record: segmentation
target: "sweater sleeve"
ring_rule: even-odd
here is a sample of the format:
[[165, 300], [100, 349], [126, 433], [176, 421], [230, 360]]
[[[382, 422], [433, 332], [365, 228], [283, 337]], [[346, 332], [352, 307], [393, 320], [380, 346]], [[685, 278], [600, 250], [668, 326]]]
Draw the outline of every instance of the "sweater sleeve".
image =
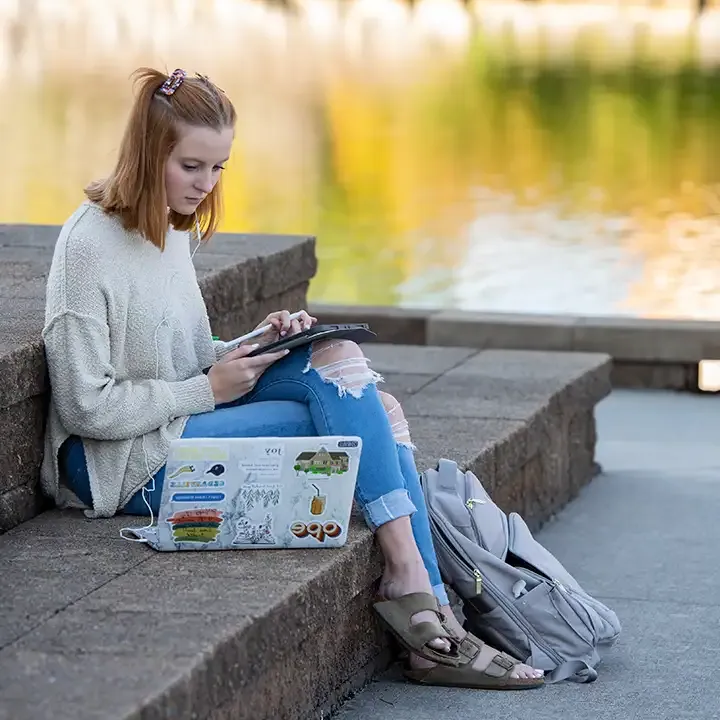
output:
[[157, 429], [177, 417], [210, 411], [216, 407], [208, 377], [203, 374], [178, 382], [151, 379], [136, 381], [117, 379], [115, 369], [110, 362], [109, 330], [106, 325], [93, 316], [66, 309], [50, 319], [43, 332], [48, 367], [55, 405], [62, 423], [69, 433], [98, 440], [118, 440], [135, 438]]
[[221, 340], [214, 340], [213, 342], [215, 353], [216, 361], [219, 361], [228, 351], [226, 342]]

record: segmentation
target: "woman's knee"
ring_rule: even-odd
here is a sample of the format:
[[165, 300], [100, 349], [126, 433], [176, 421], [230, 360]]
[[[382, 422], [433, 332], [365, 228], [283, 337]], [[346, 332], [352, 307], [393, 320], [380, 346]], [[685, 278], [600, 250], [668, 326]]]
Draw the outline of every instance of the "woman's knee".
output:
[[392, 395], [384, 391], [378, 391], [382, 403], [389, 417], [396, 419], [404, 419], [404, 413], [402, 407], [397, 399]]
[[379, 395], [388, 417], [395, 441], [399, 444], [413, 448], [409, 430], [409, 425], [405, 417], [404, 412], [400, 403], [395, 397], [388, 393], [383, 391], [379, 391]]
[[338, 340], [330, 339], [316, 342], [312, 344], [311, 362], [312, 366], [316, 368], [340, 360], [360, 358], [365, 359], [364, 353], [358, 344], [349, 340]]
[[374, 384], [382, 380], [381, 376], [369, 367], [369, 361], [356, 343], [346, 340], [326, 340], [314, 343], [311, 348], [309, 367], [315, 370], [325, 382], [335, 385], [338, 389], [339, 394], [343, 396], [347, 393], [357, 398], [361, 397], [364, 389], [369, 385]]

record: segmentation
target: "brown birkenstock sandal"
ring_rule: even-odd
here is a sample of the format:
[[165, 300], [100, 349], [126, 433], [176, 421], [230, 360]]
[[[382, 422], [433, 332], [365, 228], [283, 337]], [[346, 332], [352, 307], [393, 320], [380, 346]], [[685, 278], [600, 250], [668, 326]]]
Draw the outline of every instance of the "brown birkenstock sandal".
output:
[[404, 677], [417, 684], [439, 686], [494, 690], [521, 690], [538, 688], [544, 684], [544, 678], [510, 678], [511, 671], [521, 662], [506, 653], [498, 651], [488, 666], [482, 671], [473, 667], [473, 662], [485, 643], [473, 635], [468, 633], [458, 646], [459, 653], [470, 660], [453, 667], [436, 666], [428, 669], [404, 670]]
[[[382, 599], [374, 604], [374, 609], [397, 640], [405, 649], [425, 659], [443, 666], [456, 667], [467, 660], [458, 651], [458, 642], [443, 625], [443, 618], [434, 595], [427, 593], [411, 593], [392, 600]], [[433, 611], [438, 618], [433, 621], [411, 623], [411, 617], [422, 611]], [[435, 639], [444, 639], [450, 643], [450, 651], [446, 652], [433, 648], [428, 644]]]

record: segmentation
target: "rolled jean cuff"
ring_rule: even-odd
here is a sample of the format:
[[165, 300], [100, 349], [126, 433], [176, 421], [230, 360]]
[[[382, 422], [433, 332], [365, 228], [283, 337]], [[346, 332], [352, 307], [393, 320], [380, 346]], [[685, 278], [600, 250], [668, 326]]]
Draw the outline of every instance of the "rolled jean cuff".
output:
[[433, 586], [433, 592], [438, 602], [441, 606], [450, 604], [446, 589], [444, 584], [441, 584]]
[[411, 516], [418, 510], [411, 500], [406, 489], [396, 489], [386, 494], [367, 504], [363, 507], [363, 511], [366, 522], [373, 532], [377, 530], [377, 528], [390, 521], [405, 516]]

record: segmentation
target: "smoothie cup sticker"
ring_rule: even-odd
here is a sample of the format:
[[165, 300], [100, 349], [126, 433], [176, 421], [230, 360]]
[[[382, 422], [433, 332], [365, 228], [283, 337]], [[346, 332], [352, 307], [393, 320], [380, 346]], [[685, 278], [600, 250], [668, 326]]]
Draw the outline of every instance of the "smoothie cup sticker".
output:
[[316, 489], [316, 494], [312, 497], [310, 505], [310, 513], [313, 515], [321, 515], [325, 511], [326, 503], [326, 495], [322, 495], [320, 489], [316, 485], [312, 484], [312, 487]]

